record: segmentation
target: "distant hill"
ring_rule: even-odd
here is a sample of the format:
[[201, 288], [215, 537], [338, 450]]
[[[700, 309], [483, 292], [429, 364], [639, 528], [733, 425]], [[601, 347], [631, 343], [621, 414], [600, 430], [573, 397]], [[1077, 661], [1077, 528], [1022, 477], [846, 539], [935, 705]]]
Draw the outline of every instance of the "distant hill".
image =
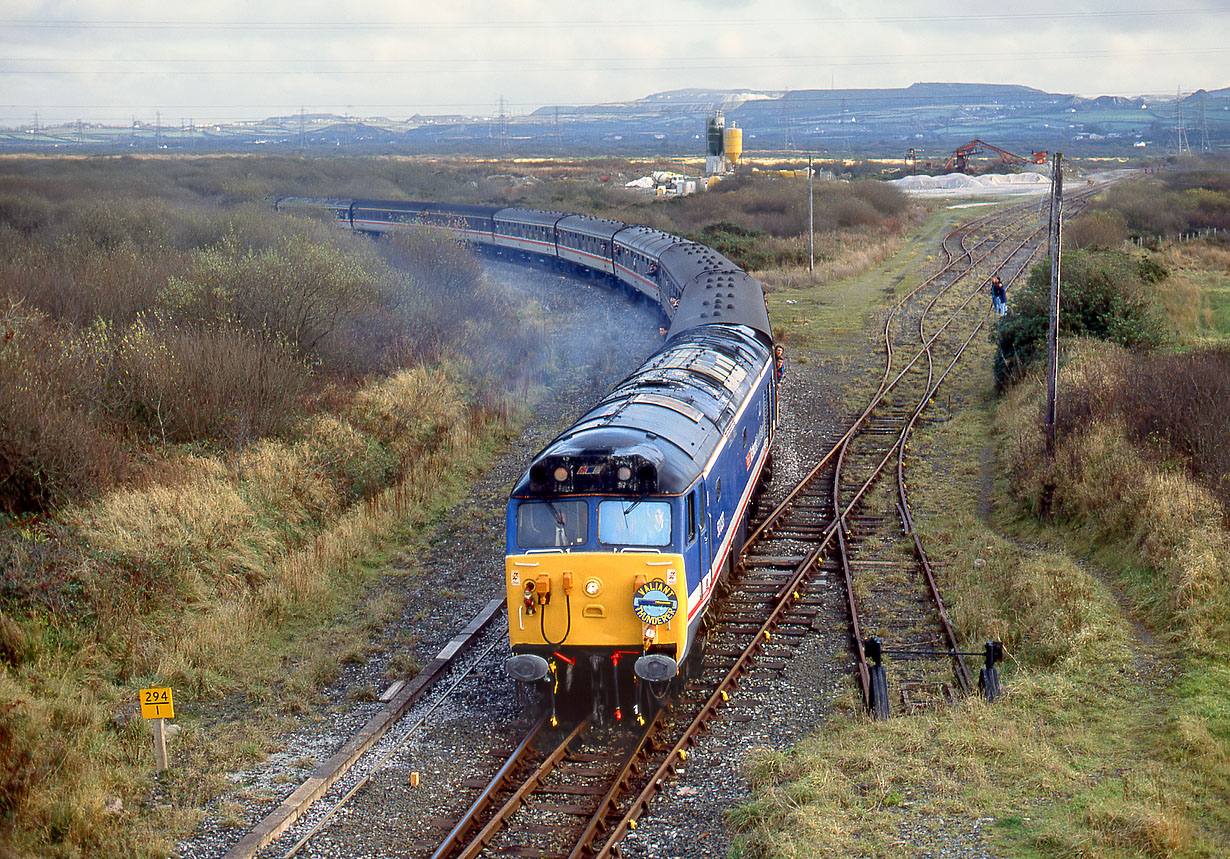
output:
[[586, 105], [547, 105], [525, 116], [485, 117], [416, 115], [404, 120], [342, 117], [329, 114], [287, 115], [261, 121], [182, 128], [156, 128], [144, 123], [112, 129], [95, 124], [0, 131], [0, 149], [8, 151], [48, 149], [242, 151], [269, 149], [345, 152], [671, 155], [702, 154], [705, 123], [714, 110], [724, 110], [726, 121], [742, 127], [746, 152], [815, 152], [827, 157], [860, 156], [901, 157], [912, 148], [920, 159], [943, 159], [957, 147], [975, 138], [1027, 156], [1031, 150], [1061, 150], [1073, 156], [1164, 154], [1179, 147], [1230, 151], [1230, 88], [1197, 92], [1182, 99], [1108, 96], [1088, 98], [1008, 84], [916, 83], [908, 87], [884, 89], [815, 89], [784, 91], [684, 89], [651, 94], [631, 101]]

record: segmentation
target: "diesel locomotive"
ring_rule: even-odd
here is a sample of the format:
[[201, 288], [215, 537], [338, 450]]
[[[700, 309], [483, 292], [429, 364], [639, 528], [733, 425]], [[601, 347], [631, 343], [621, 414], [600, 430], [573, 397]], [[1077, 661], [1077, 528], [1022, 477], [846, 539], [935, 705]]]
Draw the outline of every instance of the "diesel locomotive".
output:
[[703, 245], [647, 227], [583, 215], [522, 209], [389, 201], [282, 198], [277, 208], [325, 210], [350, 229], [377, 234], [413, 227], [439, 228], [476, 245], [536, 255], [607, 275], [659, 306], [670, 324], [664, 344], [645, 363], [535, 456], [512, 490], [507, 509], [505, 583], [512, 653], [506, 668], [516, 680], [545, 687], [554, 708], [622, 719], [626, 706], [639, 716], [655, 704], [703, 653], [705, 613], [741, 550], [753, 501], [768, 479], [778, 408], [772, 334], [761, 285], [723, 255]]

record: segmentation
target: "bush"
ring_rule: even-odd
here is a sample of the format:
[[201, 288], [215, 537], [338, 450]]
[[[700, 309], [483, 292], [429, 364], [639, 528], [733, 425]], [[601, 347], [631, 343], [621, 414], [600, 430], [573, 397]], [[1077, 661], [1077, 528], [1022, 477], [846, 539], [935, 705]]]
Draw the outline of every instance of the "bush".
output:
[[[1178, 356], [1141, 355], [1104, 343], [1088, 340], [1075, 342], [1061, 371], [1059, 423], [1053, 457], [1045, 455], [1040, 426], [1023, 416], [1038, 414], [1041, 385], [1018, 386], [1006, 401], [1016, 413], [1017, 443], [1011, 446], [1010, 490], [1034, 515], [1046, 509], [1057, 518], [1075, 524], [1093, 547], [1110, 547], [1136, 554], [1142, 566], [1124, 581], [1132, 595], [1158, 628], [1172, 629], [1199, 652], [1223, 651], [1230, 640], [1230, 593], [1227, 589], [1230, 537], [1225, 527], [1230, 509], [1224, 506], [1225, 436], [1229, 424], [1225, 353]], [[1209, 488], [1220, 482], [1220, 494]]]
[[[1063, 255], [1061, 294], [1060, 337], [1092, 337], [1136, 349], [1151, 349], [1163, 341], [1161, 320], [1153, 305], [1153, 297], [1146, 287], [1140, 259], [1124, 253], [1073, 250]], [[994, 361], [994, 370], [997, 386], [1001, 389], [1022, 376], [1028, 368], [1045, 355], [1050, 301], [1050, 262], [1045, 260], [1031, 270], [1027, 283], [1011, 295], [1011, 312], [999, 322], [991, 338], [999, 346]], [[1153, 268], [1145, 267], [1149, 276], [1156, 274]]]
[[0, 223], [28, 236], [40, 230], [51, 221], [51, 206], [45, 198], [28, 193], [18, 194], [17, 193], [0, 194]]
[[1230, 508], [1230, 446], [1224, 442], [1230, 434], [1230, 346], [1177, 355], [1125, 355], [1114, 371], [1099, 375], [1085, 374], [1080, 388], [1069, 393], [1059, 424], [1065, 432], [1077, 431], [1094, 422], [1113, 416], [1119, 417], [1133, 441], [1144, 448], [1154, 448], [1162, 460], [1179, 459], [1196, 479], [1208, 486]]
[[1064, 226], [1063, 238], [1065, 247], [1076, 248], [1119, 249], [1128, 238], [1127, 222], [1122, 213], [1114, 210], [1094, 210], [1082, 214], [1074, 218]]
[[1148, 237], [1173, 235], [1184, 231], [1205, 228], [1230, 229], [1230, 160], [1221, 155], [1184, 159], [1156, 174], [1140, 180], [1119, 183], [1110, 188], [1098, 203], [1099, 209], [1121, 213], [1131, 234]]
[[45, 248], [28, 245], [18, 250], [7, 260], [0, 262], [0, 275], [10, 298], [42, 311], [55, 320], [86, 326], [98, 318], [126, 326], [154, 306], [168, 276], [184, 265], [180, 252], [161, 250], [141, 252], [129, 244], [110, 249], [85, 248], [80, 242], [64, 241]]
[[[799, 236], [808, 230], [807, 181], [779, 178], [769, 179], [740, 176], [720, 183], [709, 193], [692, 195], [668, 202], [666, 209], [673, 224], [662, 228], [679, 232], [694, 232], [707, 227], [732, 223], [776, 237]], [[815, 183], [813, 209], [815, 230], [822, 232], [859, 226], [880, 225], [903, 214], [909, 207], [908, 197], [893, 186], [874, 180], [860, 180], [852, 183], [829, 181]]]
[[319, 243], [302, 233], [286, 237], [277, 246], [253, 252], [234, 237], [228, 237], [219, 245], [200, 252], [187, 272], [169, 279], [160, 301], [170, 319], [193, 325], [212, 327], [232, 323], [270, 342], [286, 342], [302, 356], [316, 356], [345, 351], [332, 337], [340, 326], [374, 304], [380, 291], [377, 278], [347, 248]]
[[0, 424], [0, 510], [10, 513], [45, 509], [82, 494], [91, 487], [111, 482], [123, 472], [126, 458], [116, 440], [92, 419], [87, 400], [81, 399], [73, 388], [79, 378], [65, 356], [64, 342], [49, 326], [35, 317], [16, 329], [10, 328], [0, 351]]
[[542, 330], [526, 316], [522, 300], [487, 278], [476, 256], [465, 246], [448, 236], [426, 229], [394, 233], [381, 242], [381, 248], [398, 275], [385, 282], [380, 299], [386, 311], [398, 321], [407, 353], [399, 362], [403, 367], [415, 363], [434, 363], [444, 358], [461, 357], [480, 375], [509, 379], [531, 370], [534, 356], [540, 353]]
[[729, 222], [720, 222], [707, 225], [699, 231], [686, 237], [712, 247], [746, 270], [751, 270], [769, 267], [774, 261], [763, 241], [765, 234], [758, 230], [749, 229]]

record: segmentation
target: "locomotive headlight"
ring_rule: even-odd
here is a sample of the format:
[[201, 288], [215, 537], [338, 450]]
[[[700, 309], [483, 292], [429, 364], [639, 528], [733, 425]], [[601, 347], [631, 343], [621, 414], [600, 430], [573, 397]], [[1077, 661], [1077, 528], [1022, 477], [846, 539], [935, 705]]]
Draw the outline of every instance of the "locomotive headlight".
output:
[[592, 578], [586, 581], [584, 585], [584, 590], [587, 595], [591, 597], [594, 597], [598, 595], [601, 589], [601, 583], [598, 579]]
[[617, 479], [622, 482], [631, 480], [632, 472], [629, 466], [620, 466], [617, 471]]
[[567, 480], [569, 475], [567, 468], [560, 466], [555, 469], [553, 474], [554, 478], [557, 482], [563, 482]]

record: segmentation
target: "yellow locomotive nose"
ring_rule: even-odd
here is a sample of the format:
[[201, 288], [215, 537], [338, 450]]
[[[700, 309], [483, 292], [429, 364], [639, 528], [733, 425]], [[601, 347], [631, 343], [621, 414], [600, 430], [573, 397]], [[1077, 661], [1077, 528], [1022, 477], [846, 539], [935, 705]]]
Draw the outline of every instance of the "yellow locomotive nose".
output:
[[[643, 652], [646, 647], [646, 630], [653, 630], [649, 640], [656, 650], [682, 653], [686, 638], [688, 607], [682, 555], [628, 552], [596, 553], [547, 553], [506, 557], [506, 591], [510, 617], [510, 642], [515, 652], [578, 648]], [[579, 576], [585, 583], [579, 590], [572, 586]]]

